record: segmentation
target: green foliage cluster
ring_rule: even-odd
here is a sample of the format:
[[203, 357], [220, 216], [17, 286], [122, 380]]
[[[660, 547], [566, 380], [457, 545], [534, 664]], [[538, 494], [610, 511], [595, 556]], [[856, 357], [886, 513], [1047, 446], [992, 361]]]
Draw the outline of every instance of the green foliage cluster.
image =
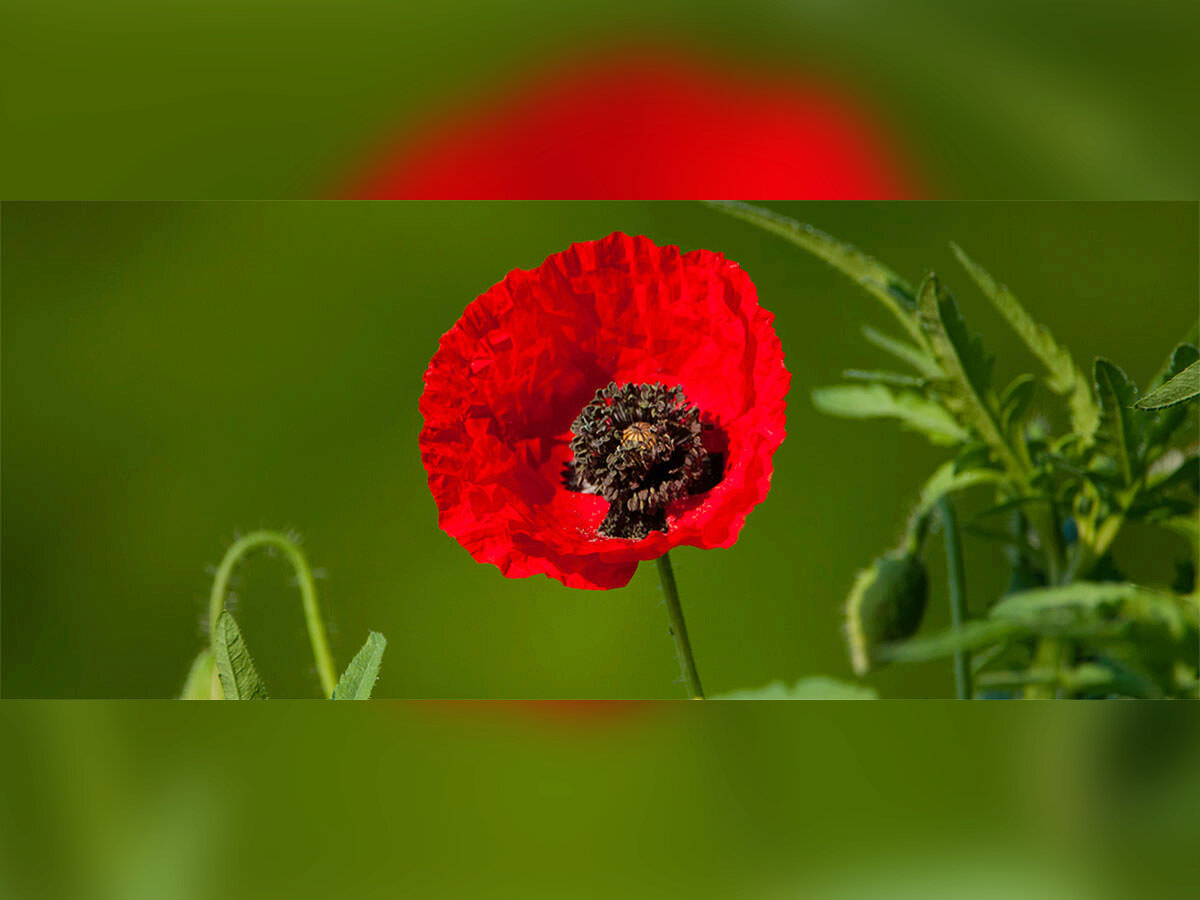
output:
[[[1032, 319], [1013, 294], [953, 244], [951, 248], [975, 285], [1006, 320], [1039, 363], [1039, 372], [1020, 375], [1002, 388], [993, 379], [993, 362], [940, 278], [931, 273], [915, 287], [862, 252], [801, 223], [747, 204], [721, 202], [714, 207], [781, 236], [845, 273], [893, 315], [902, 337], [864, 328], [865, 339], [903, 364], [901, 371], [848, 370], [846, 384], [815, 389], [812, 400], [821, 411], [840, 417], [894, 419], [952, 454], [927, 481], [898, 546], [882, 554], [856, 578], [846, 605], [846, 636], [853, 665], [860, 675], [882, 664], [956, 657], [960, 696], [1093, 697], [1195, 697], [1200, 685], [1197, 675], [1199, 594], [1196, 587], [1200, 462], [1195, 413], [1200, 387], [1200, 351], [1188, 340], [1175, 347], [1143, 396], [1117, 363], [1098, 357], [1088, 377], [1044, 327]], [[961, 567], [948, 578], [957, 624], [948, 632], [918, 636], [927, 592], [923, 554], [931, 523], [947, 531], [948, 559], [959, 535], [951, 501], [970, 489], [989, 491], [991, 504], [963, 525], [963, 532], [999, 543], [1011, 564], [1009, 591], [966, 615]], [[1135, 521], [1184, 537], [1191, 552], [1154, 586], [1129, 583], [1112, 551], [1124, 526]], [[1054, 435], [1042, 416], [1032, 415], [1034, 396], [1046, 390], [1064, 404], [1068, 428]]]

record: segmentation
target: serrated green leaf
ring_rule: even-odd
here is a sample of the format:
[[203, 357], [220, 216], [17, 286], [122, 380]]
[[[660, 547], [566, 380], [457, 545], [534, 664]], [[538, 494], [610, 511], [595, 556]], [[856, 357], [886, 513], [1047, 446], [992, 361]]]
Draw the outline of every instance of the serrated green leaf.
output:
[[943, 407], [912, 391], [894, 391], [883, 384], [845, 385], [813, 389], [812, 396], [814, 406], [828, 414], [846, 418], [862, 419], [880, 417], [894, 417], [910, 428], [924, 434], [935, 443], [944, 445], [958, 443], [967, 439], [968, 434]]
[[368, 700], [378, 677], [382, 656], [386, 648], [386, 639], [381, 633], [371, 631], [364, 645], [352, 660], [339, 680], [331, 699], [342, 700]]
[[1138, 400], [1135, 405], [1139, 410], [1156, 410], [1177, 405], [1191, 400], [1200, 395], [1200, 362], [1194, 362], [1181, 372], [1159, 387]]
[[268, 695], [235, 621], [228, 611], [222, 611], [215, 624], [212, 647], [214, 660], [225, 698], [231, 700], [266, 700]]
[[988, 272], [971, 260], [961, 248], [952, 243], [951, 247], [958, 259], [984, 293], [1023, 341], [1045, 366], [1049, 374], [1047, 385], [1055, 392], [1067, 398], [1073, 430], [1081, 437], [1081, 447], [1089, 446], [1099, 424], [1100, 411], [1084, 373], [1073, 361], [1068, 351], [1056, 342], [1046, 328], [1033, 320], [1006, 286], [995, 281]]
[[1018, 472], [1021, 468], [1001, 428], [990, 392], [992, 358], [985, 354], [978, 338], [970, 335], [954, 300], [944, 289], [932, 273], [923, 283], [918, 296], [918, 307], [921, 326], [927, 335], [936, 360], [948, 377], [939, 387], [949, 408], [963, 424], [976, 433], [1011, 471]]
[[211, 650], [206, 648], [199, 653], [193, 663], [180, 696], [184, 700], [213, 700], [213, 679], [215, 668], [214, 658]]
[[[1164, 384], [1191, 364], [1200, 360], [1200, 349], [1195, 344], [1186, 340], [1175, 346], [1160, 370], [1150, 382], [1151, 388], [1156, 388]], [[1194, 325], [1193, 332], [1197, 329]]]
[[781, 681], [775, 681], [759, 688], [733, 691], [710, 698], [721, 700], [871, 700], [878, 699], [876, 692], [870, 687], [822, 676], [814, 676], [805, 678], [790, 686]]
[[821, 259], [850, 278], [882, 302], [915, 337], [919, 337], [914, 318], [914, 294], [911, 286], [894, 272], [857, 248], [839, 241], [813, 227], [766, 209], [737, 201], [706, 201], [707, 205], [722, 212], [751, 223], [783, 238]]
[[922, 349], [906, 341], [892, 337], [868, 325], [863, 325], [862, 330], [863, 335], [869, 342], [913, 367], [926, 379], [936, 378], [942, 374], [935, 361]]
[[901, 643], [886, 644], [878, 649], [877, 656], [881, 662], [923, 662], [950, 657], [960, 652], [970, 652], [1003, 641], [1020, 632], [1019, 624], [1011, 622], [982, 620], [970, 620], [960, 628], [945, 631], [925, 637], [911, 639]]
[[[1158, 410], [1145, 428], [1146, 436], [1145, 445], [1147, 452], [1165, 445], [1176, 431], [1187, 419], [1188, 407], [1185, 402]], [[1189, 343], [1182, 343], [1175, 348], [1163, 369], [1151, 383], [1156, 391], [1200, 359], [1200, 349]]]
[[1131, 484], [1139, 469], [1137, 456], [1138, 438], [1138, 427], [1132, 407], [1137, 397], [1137, 389], [1120, 368], [1105, 358], [1096, 358], [1094, 365], [1094, 378], [1101, 408], [1101, 420], [1100, 433], [1105, 437], [1115, 453], [1121, 475], [1126, 485]]

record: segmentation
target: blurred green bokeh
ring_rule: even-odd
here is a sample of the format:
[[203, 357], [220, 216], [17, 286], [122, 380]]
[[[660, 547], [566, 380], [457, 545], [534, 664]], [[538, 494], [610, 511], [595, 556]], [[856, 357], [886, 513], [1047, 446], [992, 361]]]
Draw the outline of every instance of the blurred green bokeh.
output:
[[174, 900], [375, 897], [677, 900], [1127, 900], [1193, 898], [1197, 876], [1194, 843], [1200, 775], [1194, 764], [1198, 720], [1156, 704], [730, 704], [653, 703], [573, 714], [499, 703], [248, 704], [8, 703], [0, 709], [0, 895], [9, 900]]
[[[884, 361], [858, 334], [861, 324], [890, 325], [871, 299], [841, 276], [781, 241], [696, 204], [546, 203], [8, 204], [3, 207], [3, 692], [10, 697], [171, 697], [204, 639], [200, 627], [212, 566], [236, 533], [263, 526], [298, 529], [314, 566], [329, 574], [320, 584], [337, 663], [344, 666], [372, 629], [389, 640], [377, 697], [683, 697], [653, 565], [643, 565], [628, 588], [609, 592], [572, 591], [546, 579], [510, 580], [479, 564], [439, 529], [417, 450], [422, 373], [441, 335], [470, 300], [515, 267], [529, 268], [570, 243], [624, 230], [667, 244], [720, 250], [748, 271], [777, 324], [793, 379], [787, 439], [778, 454], [772, 491], [730, 551], [682, 549], [673, 555], [700, 671], [711, 693], [815, 674], [850, 676], [839, 631], [841, 602], [856, 570], [895, 541], [916, 491], [942, 453], [890, 424], [831, 420], [812, 409], [809, 390], [837, 381], [843, 367], [879, 367]], [[957, 294], [968, 321], [997, 355], [997, 381], [1034, 368], [1026, 352], [957, 268], [946, 242], [953, 240], [1005, 282], [1083, 363], [1106, 354], [1142, 385], [1197, 316], [1197, 207], [1193, 204], [799, 204], [773, 206], [866, 249], [911, 279], [934, 267]], [[273, 697], [317, 695], [296, 589], [282, 561], [256, 558], [243, 567], [238, 618]], [[870, 679], [884, 696], [949, 696], [953, 687], [948, 664], [888, 669]], [[1117, 555], [1134, 577], [1169, 582], [1177, 548], [1133, 529]], [[1005, 577], [993, 546], [974, 540], [965, 549], [974, 605], [999, 591]], [[939, 560], [934, 549], [930, 629], [947, 622]]]

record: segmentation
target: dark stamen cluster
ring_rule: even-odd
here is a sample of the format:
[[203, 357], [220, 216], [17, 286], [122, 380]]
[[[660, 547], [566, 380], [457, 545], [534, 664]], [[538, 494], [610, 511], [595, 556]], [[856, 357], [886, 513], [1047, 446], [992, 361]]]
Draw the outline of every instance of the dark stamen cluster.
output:
[[688, 493], [698, 493], [713, 487], [713, 463], [700, 440], [704, 428], [697, 408], [689, 404], [680, 387], [669, 388], [660, 384], [627, 384], [620, 387], [614, 382], [599, 390], [573, 423], [571, 449], [575, 458], [565, 466], [564, 483], [571, 490], [598, 494], [610, 502], [610, 508], [598, 531], [601, 536], [639, 540], [654, 530], [667, 531], [666, 507]]

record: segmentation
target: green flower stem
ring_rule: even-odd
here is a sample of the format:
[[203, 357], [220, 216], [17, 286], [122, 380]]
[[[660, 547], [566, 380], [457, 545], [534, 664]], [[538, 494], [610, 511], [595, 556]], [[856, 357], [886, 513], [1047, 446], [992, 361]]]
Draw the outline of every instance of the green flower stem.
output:
[[671, 621], [670, 631], [675, 641], [678, 658], [683, 676], [692, 699], [704, 699], [703, 689], [696, 668], [680, 603], [677, 587], [669, 554], [665, 553], [656, 560], [668, 611]]
[[[952, 626], [957, 631], [963, 627], [966, 617], [965, 576], [962, 554], [961, 538], [952, 504], [943, 496], [938, 504], [944, 539]], [[954, 654], [954, 668], [957, 699], [971, 699], [973, 695], [969, 652], [960, 648]]]
[[300, 592], [311, 645], [324, 697], [332, 696], [336, 683], [336, 676], [325, 627], [320, 612], [314, 578], [305, 556], [297, 544], [283, 533], [260, 529], [237, 540], [226, 553], [215, 574], [209, 604], [209, 632], [214, 634], [216, 621], [223, 609], [230, 577], [238, 562], [252, 551], [262, 547], [277, 547], [285, 554], [295, 573]]

